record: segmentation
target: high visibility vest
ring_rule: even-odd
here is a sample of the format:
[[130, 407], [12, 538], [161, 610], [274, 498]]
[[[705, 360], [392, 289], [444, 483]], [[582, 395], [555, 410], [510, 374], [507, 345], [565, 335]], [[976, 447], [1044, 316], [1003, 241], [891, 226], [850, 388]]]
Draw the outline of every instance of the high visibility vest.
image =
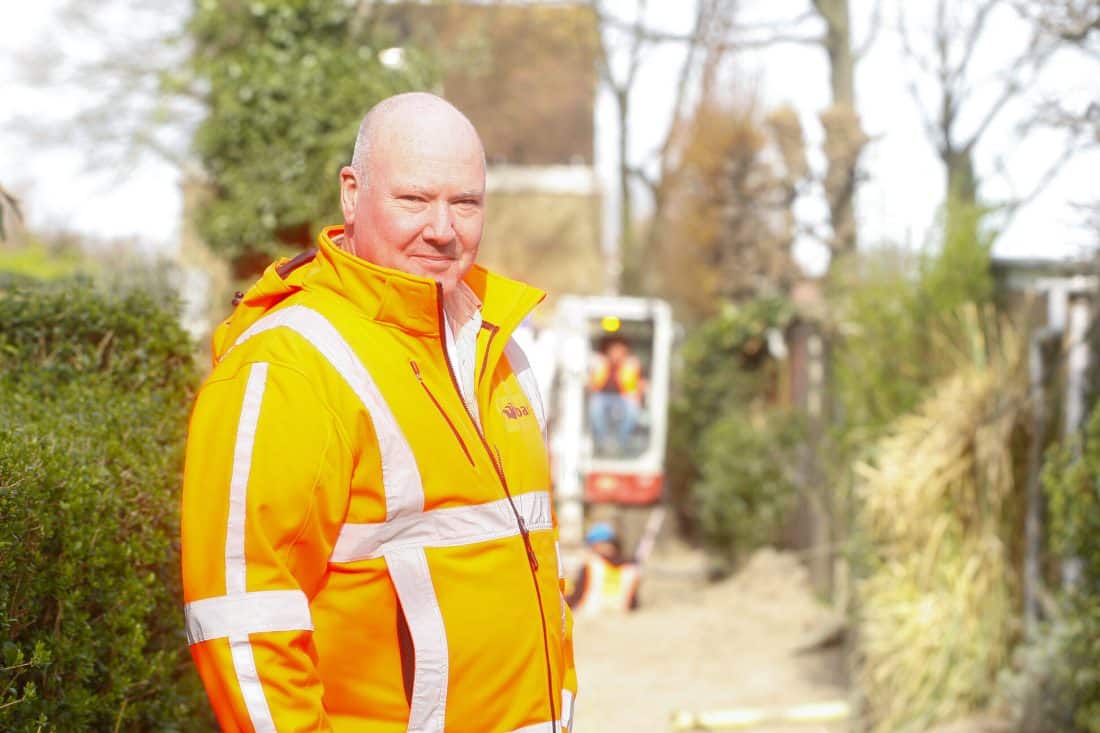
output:
[[[617, 365], [615, 374], [620, 394], [627, 396], [633, 396], [638, 392], [640, 385], [641, 371], [640, 362], [635, 358], [629, 357]], [[612, 372], [610, 361], [604, 355], [597, 355], [590, 378], [590, 388], [594, 391], [600, 391], [606, 386], [611, 378]]]
[[576, 682], [572, 661], [571, 616], [562, 599], [542, 413], [532, 372], [509, 335], [544, 294], [476, 267], [463, 280], [482, 301], [483, 327], [477, 338], [476, 396], [480, 425], [463, 401], [447, 356], [440, 286], [432, 281], [369, 264], [332, 244], [342, 227], [322, 231], [316, 258], [288, 273], [285, 261], [269, 268], [214, 336], [216, 365], [197, 397], [189, 434], [182, 504], [182, 542], [185, 619], [194, 660], [223, 730], [234, 731], [500, 732], [551, 733], [570, 730]]
[[639, 580], [639, 573], [637, 565], [633, 563], [613, 564], [601, 556], [595, 555], [586, 562], [586, 581], [585, 588], [575, 610], [578, 615], [593, 616], [608, 612], [625, 612], [631, 610], [637, 591]]

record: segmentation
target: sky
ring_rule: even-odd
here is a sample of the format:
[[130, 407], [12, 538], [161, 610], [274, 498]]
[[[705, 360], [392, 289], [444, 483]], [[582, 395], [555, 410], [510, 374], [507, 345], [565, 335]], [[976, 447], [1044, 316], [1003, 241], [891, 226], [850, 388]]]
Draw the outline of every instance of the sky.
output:
[[[93, 53], [101, 38], [70, 38], [54, 31], [64, 0], [41, 0], [35, 3], [0, 3], [0, 182], [20, 196], [31, 228], [78, 230], [101, 238], [133, 240], [144, 251], [172, 256], [179, 238], [179, 170], [152, 153], [96, 167], [97, 151], [75, 144], [47, 145], [17, 128], [16, 119], [65, 120], [72, 117], [96, 90], [42, 87], [24, 79], [28, 54], [42, 64], [51, 47], [64, 47], [67, 53]], [[886, 0], [884, 21], [869, 52], [857, 68], [857, 98], [864, 126], [872, 138], [862, 163], [867, 177], [857, 201], [862, 240], [868, 244], [889, 243], [918, 247], [927, 244], [943, 194], [943, 169], [923, 130], [918, 109], [906, 84], [917, 75], [902, 55], [895, 12], [900, 3]], [[1057, 139], [1021, 138], [1015, 125], [1049, 94], [1086, 101], [1100, 97], [1096, 68], [1068, 55], [1051, 61], [1035, 88], [1000, 117], [975, 153], [985, 196], [997, 198], [1028, 190], [1061, 150]], [[1071, 159], [1047, 188], [1013, 219], [996, 240], [995, 255], [1007, 257], [1066, 257], [1080, 254], [1091, 240], [1072, 204], [1094, 196], [1089, 174], [1100, 164], [1100, 153], [1094, 151]], [[817, 114], [829, 104], [825, 54], [813, 47], [788, 45], [742, 54], [730, 79], [731, 88], [755, 89], [765, 107], [791, 103], [798, 111], [812, 146], [821, 143]], [[667, 127], [681, 48], [670, 44], [654, 49], [643, 64], [634, 99], [632, 157], [643, 161], [659, 143]], [[975, 58], [979, 108], [1027, 31], [1011, 12], [993, 18], [988, 37]], [[597, 103], [597, 165], [614, 207], [614, 104], [605, 92]], [[647, 23], [671, 31], [686, 31], [691, 21], [685, 2], [653, 1]], [[798, 14], [800, 3], [743, 0], [743, 14], [747, 21], [776, 20], [776, 8]], [[866, 37], [875, 0], [851, 0], [855, 43]], [[124, 41], [133, 30], [133, 20], [118, 13], [103, 20], [110, 42]], [[823, 248], [809, 239], [798, 243], [798, 256], [810, 272], [822, 270]], [[917, 37], [933, 3], [907, 3], [908, 21]], [[812, 220], [824, 217], [824, 203], [809, 195], [798, 203], [800, 215]], [[630, 18], [636, 0], [608, 0], [614, 11]], [[615, 217], [610, 216], [606, 235], [613, 238]], [[824, 162], [818, 154], [810, 159], [820, 169]], [[1003, 166], [996, 158], [1011, 150]]]

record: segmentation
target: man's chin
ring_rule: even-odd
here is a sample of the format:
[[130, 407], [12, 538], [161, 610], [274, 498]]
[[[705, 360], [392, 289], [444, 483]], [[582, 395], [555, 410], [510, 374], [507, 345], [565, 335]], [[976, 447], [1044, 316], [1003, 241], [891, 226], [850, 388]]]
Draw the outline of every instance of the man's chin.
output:
[[460, 278], [457, 277], [452, 274], [448, 274], [445, 276], [433, 277], [434, 280], [442, 286], [443, 293], [445, 296], [453, 293]]

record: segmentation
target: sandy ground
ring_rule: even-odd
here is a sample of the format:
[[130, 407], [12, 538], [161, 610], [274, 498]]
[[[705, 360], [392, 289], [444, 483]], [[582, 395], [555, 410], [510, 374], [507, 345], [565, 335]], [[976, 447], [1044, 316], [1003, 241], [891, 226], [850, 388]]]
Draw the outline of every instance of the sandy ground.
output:
[[[697, 554], [682, 549], [666, 551], [653, 557], [641, 588], [643, 608], [627, 616], [577, 619], [575, 643], [580, 689], [573, 726], [578, 733], [662, 733], [672, 730], [669, 719], [675, 710], [706, 711], [746, 706], [774, 707], [846, 699], [840, 649], [800, 653], [796, 650], [834, 618], [811, 594], [804, 569], [793, 556], [763, 549], [751, 558], [740, 573], [723, 583], [708, 585], [703, 580], [703, 559]], [[772, 727], [741, 728], [760, 732], [845, 730], [842, 724], [828, 729], [819, 724], [790, 728]]]

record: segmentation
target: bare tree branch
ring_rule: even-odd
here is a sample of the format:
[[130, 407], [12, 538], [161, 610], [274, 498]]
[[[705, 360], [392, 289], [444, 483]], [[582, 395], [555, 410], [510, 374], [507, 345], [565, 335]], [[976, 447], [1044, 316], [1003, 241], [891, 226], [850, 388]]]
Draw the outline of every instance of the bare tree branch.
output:
[[[629, 32], [637, 38], [650, 43], [659, 44], [667, 43], [680, 44], [689, 43], [698, 41], [694, 33], [678, 33], [654, 29], [636, 21], [628, 23], [614, 16], [601, 12], [597, 7], [597, 14], [601, 24]], [[804, 34], [776, 31], [762, 38], [734, 38], [712, 45], [716, 50], [726, 51], [759, 48], [783, 44], [821, 44], [825, 38], [820, 34]], [[785, 23], [778, 22], [759, 25], [758, 28], [788, 29], [795, 25], [802, 23], [807, 14], [803, 14], [793, 21]], [[598, 6], [598, 0], [593, 0], [594, 4]]]
[[[1016, 68], [1005, 82], [1002, 92], [988, 110], [986, 114], [962, 147], [972, 149], [977, 142], [1011, 99], [1016, 96], [1026, 87], [1026, 83], [1020, 81], [1015, 74], [1019, 73], [1019, 67]], [[1030, 45], [1027, 57], [1030, 61], [1031, 80], [1036, 76], [1049, 59], [1053, 52], [1053, 47], [1035, 49], [1039, 41], [1037, 35]]]
[[986, 27], [988, 15], [1001, 0], [987, 0], [980, 5], [973, 21], [968, 30], [963, 47], [963, 55], [959, 62], [954, 68], [951, 82], [953, 87], [961, 92], [959, 86], [964, 75], [970, 64], [973, 54]]
[[[934, 121], [928, 112], [920, 93], [915, 77], [907, 74], [905, 81], [907, 90], [914, 103], [927, 136], [941, 154], [944, 155], [948, 144], [947, 140], [943, 135], [943, 128]], [[903, 13], [899, 13], [898, 29], [904, 55], [924, 71], [931, 72], [931, 70], [916, 53], [910, 44]]]
[[[1070, 142], [1064, 148], [1056, 160], [1051, 163], [1029, 191], [1021, 196], [1016, 196], [995, 206], [996, 210], [1005, 212], [1005, 217], [1002, 223], [1002, 229], [1007, 229], [1023, 207], [1030, 203], [1050, 185], [1060, 172], [1062, 168], [1076, 153], [1080, 151], [1081, 147]], [[1011, 189], [1013, 185], [1002, 160], [997, 160], [997, 169], [1005, 178]]]
[[872, 13], [868, 33], [862, 44], [858, 45], [853, 52], [853, 57], [856, 63], [865, 56], [873, 45], [877, 37], [882, 25], [882, 10], [883, 0], [876, 0]]

